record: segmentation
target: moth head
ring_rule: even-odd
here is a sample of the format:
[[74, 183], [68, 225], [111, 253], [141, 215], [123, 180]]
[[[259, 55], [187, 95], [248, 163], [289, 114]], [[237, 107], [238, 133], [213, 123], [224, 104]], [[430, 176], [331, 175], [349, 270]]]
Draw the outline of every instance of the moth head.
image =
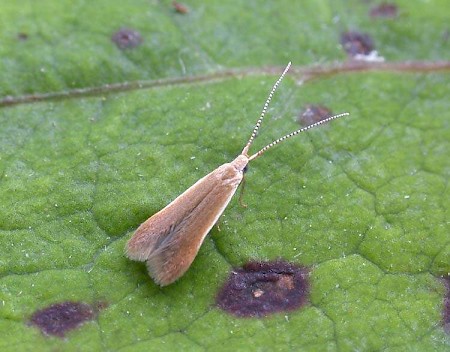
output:
[[241, 154], [235, 158], [231, 163], [236, 170], [243, 173], [246, 171], [246, 168], [249, 161], [249, 157], [246, 155]]

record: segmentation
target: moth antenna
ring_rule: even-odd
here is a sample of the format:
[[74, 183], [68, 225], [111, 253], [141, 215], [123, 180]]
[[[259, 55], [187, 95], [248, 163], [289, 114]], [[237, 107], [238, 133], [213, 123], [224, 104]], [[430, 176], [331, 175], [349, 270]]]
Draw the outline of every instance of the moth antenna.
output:
[[285, 69], [272, 88], [266, 101], [264, 105], [260, 116], [256, 123], [253, 131], [249, 140], [248, 141], [241, 154], [246, 155], [247, 155], [249, 149], [255, 138], [266, 113], [269, 105], [274, 93], [278, 87], [280, 83], [288, 71], [291, 65], [291, 62], [289, 62]]
[[346, 112], [347, 113], [343, 113], [332, 116], [322, 120], [315, 123], [302, 128], [283, 136], [275, 140], [269, 144], [267, 145], [256, 153], [249, 157], [249, 161], [253, 160], [262, 155], [265, 151], [289, 138], [308, 130], [314, 128], [330, 121], [344, 116], [348, 116], [350, 114]]

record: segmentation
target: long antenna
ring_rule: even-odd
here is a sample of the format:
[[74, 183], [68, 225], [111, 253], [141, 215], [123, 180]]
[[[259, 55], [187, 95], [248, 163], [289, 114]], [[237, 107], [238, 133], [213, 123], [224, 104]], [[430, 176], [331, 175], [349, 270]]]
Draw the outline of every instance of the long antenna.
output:
[[265, 114], [267, 110], [274, 93], [278, 87], [278, 86], [286, 74], [289, 69], [291, 65], [291, 61], [288, 64], [281, 75], [272, 88], [272, 89], [264, 105], [260, 116], [256, 123], [256, 124], [249, 140], [248, 141], [241, 154], [246, 155], [247, 155], [248, 151], [256, 136], [260, 126], [264, 118]]
[[256, 153], [249, 157], [249, 161], [255, 159], [260, 156], [267, 150], [283, 141], [300, 133], [321, 125], [330, 121], [344, 116], [348, 116], [350, 114], [346, 112], [347, 113], [343, 113], [332, 116], [322, 120], [315, 123], [302, 128], [290, 133], [275, 140], [269, 144], [267, 145]]

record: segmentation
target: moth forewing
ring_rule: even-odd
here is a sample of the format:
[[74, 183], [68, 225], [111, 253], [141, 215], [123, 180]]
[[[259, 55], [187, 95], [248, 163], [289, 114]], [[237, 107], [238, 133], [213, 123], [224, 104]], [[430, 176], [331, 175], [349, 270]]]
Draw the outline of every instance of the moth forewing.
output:
[[163, 286], [173, 282], [185, 273], [193, 261], [205, 237], [221, 215], [233, 196], [243, 177], [243, 170], [248, 161], [246, 156], [240, 155], [231, 163], [224, 164], [197, 182], [162, 210], [151, 217], [138, 228], [136, 232], [127, 244], [127, 254], [130, 259], [146, 261], [150, 276], [159, 284]]
[[172, 234], [175, 225], [179, 224], [182, 219], [188, 216], [191, 208], [199, 204], [207, 195], [211, 190], [214, 183], [208, 182], [215, 179], [210, 173], [198, 181], [164, 208], [152, 216], [139, 226], [132, 237], [128, 242], [126, 248], [127, 256], [131, 259], [139, 261], [146, 261], [164, 239]]

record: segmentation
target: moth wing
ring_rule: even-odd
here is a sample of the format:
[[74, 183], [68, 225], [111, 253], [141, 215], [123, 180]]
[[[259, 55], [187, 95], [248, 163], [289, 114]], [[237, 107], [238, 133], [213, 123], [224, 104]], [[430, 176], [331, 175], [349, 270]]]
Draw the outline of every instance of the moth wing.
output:
[[231, 187], [225, 187], [221, 186], [217, 187], [201, 202], [189, 216], [183, 219], [178, 226], [174, 227], [173, 231], [169, 237], [151, 254], [147, 261], [147, 266], [150, 276], [159, 284], [163, 286], [167, 285], [173, 282], [183, 275], [189, 268], [196, 256], [206, 236], [217, 221], [227, 206], [235, 192], [238, 185]]
[[242, 179], [243, 174], [229, 164], [225, 164], [200, 180], [163, 209], [151, 217], [138, 228], [136, 232], [127, 244], [127, 254], [130, 259], [146, 261], [150, 276], [159, 284], [163, 286], [173, 282], [185, 273], [193, 261], [205, 237], [216, 222], [230, 201]]
[[149, 218], [138, 227], [131, 239], [127, 242], [126, 249], [126, 254], [130, 259], [140, 261], [146, 261], [155, 250], [173, 231], [175, 226], [183, 220], [189, 213], [188, 209], [197, 205], [202, 201], [213, 188], [211, 173], [201, 179], [161, 210]]

